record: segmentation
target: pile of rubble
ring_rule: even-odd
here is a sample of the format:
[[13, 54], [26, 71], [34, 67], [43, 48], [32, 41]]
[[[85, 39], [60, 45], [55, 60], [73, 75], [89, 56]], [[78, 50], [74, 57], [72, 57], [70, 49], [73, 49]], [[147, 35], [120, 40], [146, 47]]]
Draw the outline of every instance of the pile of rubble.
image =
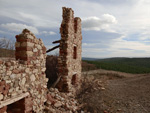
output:
[[77, 101], [75, 98], [75, 94], [71, 92], [69, 93], [59, 92], [58, 89], [54, 88], [51, 88], [48, 93], [47, 98], [46, 106], [45, 109], [45, 113], [65, 113], [63, 112], [68, 113], [78, 113], [78, 109], [79, 110], [81, 106]]

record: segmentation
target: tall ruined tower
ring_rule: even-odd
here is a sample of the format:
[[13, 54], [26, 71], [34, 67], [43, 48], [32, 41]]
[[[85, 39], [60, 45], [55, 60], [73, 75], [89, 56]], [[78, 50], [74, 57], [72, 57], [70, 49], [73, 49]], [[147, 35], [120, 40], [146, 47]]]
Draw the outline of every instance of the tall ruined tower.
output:
[[81, 20], [79, 17], [75, 17], [74, 19], [74, 12], [71, 8], [67, 8], [63, 7], [63, 16], [62, 14], [63, 19], [61, 24], [60, 31], [61, 35], [59, 56], [58, 61], [58, 69], [60, 78], [60, 82], [58, 83], [58, 87], [60, 91], [64, 91], [67, 92], [69, 91], [78, 84], [79, 80], [81, 76], [81, 57], [82, 45], [81, 47], [82, 42], [81, 25]]

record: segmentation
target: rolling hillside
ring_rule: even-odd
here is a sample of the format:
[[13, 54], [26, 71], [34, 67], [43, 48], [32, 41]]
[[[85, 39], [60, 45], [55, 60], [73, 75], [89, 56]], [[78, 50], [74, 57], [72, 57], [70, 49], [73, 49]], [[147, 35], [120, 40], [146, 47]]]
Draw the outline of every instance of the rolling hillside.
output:
[[124, 72], [129, 73], [133, 73], [137, 74], [142, 73], [150, 73], [150, 58], [110, 58], [106, 59], [100, 59], [95, 61], [91, 61], [83, 60], [91, 64], [93, 64], [98, 68], [106, 69], [107, 70], [111, 70]]

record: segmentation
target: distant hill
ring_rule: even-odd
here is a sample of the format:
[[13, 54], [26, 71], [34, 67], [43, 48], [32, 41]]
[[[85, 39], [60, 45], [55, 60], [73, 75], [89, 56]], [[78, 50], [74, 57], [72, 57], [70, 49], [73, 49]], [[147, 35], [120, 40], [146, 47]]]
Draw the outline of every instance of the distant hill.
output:
[[100, 59], [93, 61], [84, 60], [87, 62], [93, 64], [98, 68], [100, 68], [110, 70], [125, 72], [130, 73], [150, 73], [150, 58], [109, 58], [105, 59]]
[[82, 57], [82, 61], [83, 60], [91, 61], [100, 60], [104, 58], [99, 59], [101, 58], [94, 58]]
[[0, 57], [15, 57], [15, 50], [12, 50], [0, 48]]

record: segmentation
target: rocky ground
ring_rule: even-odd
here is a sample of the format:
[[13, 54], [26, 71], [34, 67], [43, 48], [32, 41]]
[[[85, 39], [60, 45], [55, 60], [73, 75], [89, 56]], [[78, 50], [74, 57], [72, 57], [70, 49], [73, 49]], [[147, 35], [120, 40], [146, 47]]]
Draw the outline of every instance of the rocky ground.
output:
[[146, 75], [144, 76], [140, 76], [129, 78], [127, 78], [119, 80], [114, 80], [108, 81], [108, 85], [106, 86], [106, 90], [107, 91], [103, 92], [102, 96], [104, 100], [104, 105], [108, 104], [110, 106], [106, 106], [107, 112], [111, 112], [130, 113], [150, 113], [150, 81], [150, 75]]
[[[90, 85], [86, 85], [89, 86], [82, 91], [86, 91], [85, 92], [81, 92], [78, 96], [79, 103], [80, 102], [85, 103], [82, 109], [84, 112], [99, 113], [150, 113], [150, 81], [150, 74], [141, 75], [131, 74], [122, 73], [111, 71], [98, 70], [96, 71], [91, 71], [86, 73], [85, 71], [84, 76], [90, 77], [91, 82], [92, 86]], [[87, 83], [86, 81], [85, 84]]]
[[51, 88], [49, 91], [48, 100], [46, 104], [45, 113], [150, 113], [150, 81], [150, 74], [141, 75], [139, 74], [130, 74], [111, 71], [101, 70], [94, 70], [96, 71], [85, 72], [83, 73], [82, 80], [81, 89], [78, 89], [77, 94], [78, 95], [74, 95], [72, 92], [68, 93], [64, 93], [60, 92], [55, 88]]
[[50, 88], [50, 89], [48, 93], [48, 100], [45, 104], [46, 108], [45, 106], [45, 113], [78, 113], [78, 112], [80, 108], [80, 104], [78, 102], [75, 98], [75, 94], [71, 92], [69, 93], [67, 93], [59, 92], [57, 88]]

